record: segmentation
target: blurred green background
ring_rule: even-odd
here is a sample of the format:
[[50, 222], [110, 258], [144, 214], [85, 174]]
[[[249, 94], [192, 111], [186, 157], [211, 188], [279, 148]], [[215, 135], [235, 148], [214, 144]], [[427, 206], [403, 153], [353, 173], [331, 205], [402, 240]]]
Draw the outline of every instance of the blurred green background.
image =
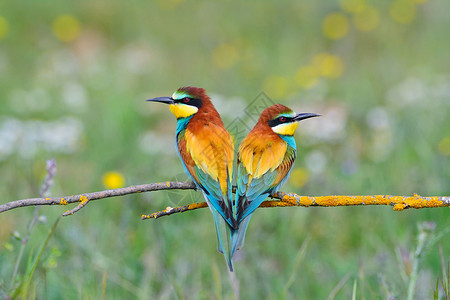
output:
[[[170, 95], [180, 86], [192, 85], [205, 88], [228, 126], [236, 133], [238, 141], [255, 124], [255, 113], [274, 102], [281, 102], [299, 112], [316, 112], [324, 117], [303, 121], [296, 135], [299, 154], [293, 174], [283, 191], [305, 195], [372, 194], [450, 196], [450, 24], [448, 0], [322, 1], [187, 1], [179, 0], [135, 2], [99, 1], [54, 2], [46, 1], [0, 1], [0, 202], [38, 196], [47, 158], [56, 158], [57, 173], [51, 195], [63, 196], [144, 183], [186, 179], [174, 148], [175, 119], [166, 106], [143, 101], [147, 98]], [[235, 258], [236, 275], [240, 282], [242, 299], [324, 299], [338, 290], [336, 299], [350, 299], [356, 283], [356, 299], [405, 298], [418, 237], [417, 224], [425, 220], [436, 223], [420, 261], [416, 293], [417, 299], [431, 299], [438, 279], [443, 277], [439, 246], [447, 263], [450, 251], [448, 208], [394, 212], [391, 207], [341, 207], [337, 208], [277, 208], [256, 210], [249, 228], [245, 247]], [[139, 216], [172, 206], [202, 201], [200, 192], [163, 191], [95, 201], [73, 216], [61, 219], [40, 260], [29, 290], [28, 298], [51, 299], [114, 299], [229, 299], [233, 294], [224, 258], [216, 250], [216, 239], [210, 212], [204, 209], [154, 220], [141, 221]], [[0, 214], [0, 299], [7, 298], [19, 284], [58, 216], [69, 207], [40, 207], [40, 219], [25, 247], [16, 278], [12, 278], [19, 251], [34, 209], [29, 207]], [[299, 252], [303, 243], [309, 239], [305, 252]]]

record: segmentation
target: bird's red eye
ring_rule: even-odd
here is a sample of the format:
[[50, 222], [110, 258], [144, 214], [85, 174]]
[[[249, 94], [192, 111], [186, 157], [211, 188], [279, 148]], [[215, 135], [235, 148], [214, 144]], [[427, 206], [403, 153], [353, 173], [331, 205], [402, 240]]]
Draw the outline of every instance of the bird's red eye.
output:
[[280, 117], [279, 121], [280, 120], [282, 122], [286, 121], [286, 118], [284, 117]]
[[183, 100], [184, 103], [188, 103], [190, 99], [187, 97], [186, 96]]

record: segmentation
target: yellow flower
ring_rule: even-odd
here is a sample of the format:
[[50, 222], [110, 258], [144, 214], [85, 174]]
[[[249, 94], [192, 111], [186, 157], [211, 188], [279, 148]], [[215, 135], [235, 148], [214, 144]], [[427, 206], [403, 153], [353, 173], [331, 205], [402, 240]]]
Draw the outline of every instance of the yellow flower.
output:
[[349, 22], [346, 16], [341, 13], [336, 12], [328, 15], [325, 18], [322, 25], [323, 32], [326, 37], [332, 39], [339, 39], [347, 35], [349, 28]]
[[239, 56], [237, 47], [231, 44], [224, 44], [220, 45], [213, 51], [212, 58], [214, 65], [221, 69], [228, 69], [232, 67], [236, 63]]
[[70, 15], [65, 14], [57, 17], [54, 21], [52, 25], [53, 34], [59, 39], [64, 42], [70, 42], [75, 40], [79, 35], [81, 31], [81, 26], [78, 20], [74, 17]]
[[0, 40], [4, 38], [8, 35], [9, 31], [9, 24], [1, 15], [0, 18]]
[[288, 81], [286, 78], [278, 76], [269, 76], [264, 82], [263, 86], [263, 90], [271, 97], [276, 98], [283, 98], [286, 96], [288, 87]]
[[438, 149], [440, 153], [447, 156], [450, 155], [450, 136], [444, 138], [439, 142]]
[[373, 7], [369, 6], [366, 6], [362, 11], [354, 15], [353, 20], [355, 27], [359, 30], [365, 32], [370, 31], [374, 29], [378, 26], [379, 22], [379, 13], [377, 9]]
[[407, 0], [396, 0], [390, 4], [389, 12], [392, 18], [397, 22], [403, 24], [407, 24], [412, 22], [416, 15], [416, 8], [415, 4], [411, 1]]
[[104, 186], [109, 189], [114, 189], [123, 187], [125, 183], [125, 179], [123, 175], [122, 174], [118, 172], [112, 171], [113, 172], [108, 172], [103, 175], [102, 177], [102, 181]]
[[307, 169], [303, 168], [295, 168], [291, 173], [290, 180], [289, 180], [292, 185], [297, 188], [301, 188], [306, 184], [309, 179], [309, 173]]
[[320, 53], [314, 57], [312, 63], [319, 71], [321, 76], [334, 79], [339, 77], [343, 74], [344, 70], [344, 64], [341, 58], [335, 55], [324, 53]]
[[319, 70], [315, 67], [311, 65], [307, 65], [300, 68], [297, 72], [296, 77], [296, 81], [298, 85], [302, 87], [307, 89], [312, 87], [318, 82], [319, 78]]

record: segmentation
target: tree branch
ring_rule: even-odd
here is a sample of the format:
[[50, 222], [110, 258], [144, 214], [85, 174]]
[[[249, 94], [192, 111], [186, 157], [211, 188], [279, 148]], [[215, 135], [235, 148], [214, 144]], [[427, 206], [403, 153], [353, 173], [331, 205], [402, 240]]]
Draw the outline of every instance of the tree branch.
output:
[[169, 182], [145, 184], [116, 189], [115, 189], [69, 196], [59, 197], [35, 198], [25, 199], [13, 201], [0, 205], [0, 214], [2, 212], [20, 207], [39, 205], [66, 205], [72, 203], [79, 203], [79, 208], [77, 209], [78, 206], [72, 210], [64, 213], [66, 215], [70, 215], [79, 210], [86, 205], [88, 201], [97, 200], [105, 198], [120, 196], [136, 193], [174, 189], [196, 189], [194, 183], [190, 182]]
[[[278, 200], [268, 200], [263, 202], [259, 207], [275, 207], [298, 206], [308, 207], [311, 206], [322, 206], [326, 207], [337, 206], [376, 205], [392, 205], [394, 210], [398, 211], [410, 208], [425, 208], [450, 207], [450, 197], [444, 196], [423, 197], [416, 194], [412, 196], [372, 195], [366, 196], [321, 196], [317, 197], [301, 196], [291, 193], [279, 192], [271, 197]], [[176, 189], [196, 189], [195, 184], [191, 182], [169, 182], [145, 184], [122, 188], [62, 197], [32, 198], [13, 201], [0, 205], [0, 213], [9, 210], [21, 207], [40, 205], [66, 205], [72, 203], [79, 203], [76, 207], [63, 213], [63, 216], [71, 215], [86, 206], [90, 201], [136, 193]], [[142, 215], [142, 219], [156, 218], [173, 214], [197, 209], [207, 207], [206, 202], [200, 202], [178, 207], [168, 207], [164, 210], [148, 215]]]
[[[373, 195], [365, 196], [320, 196], [316, 197], [302, 196], [292, 193], [287, 193], [279, 192], [271, 197], [273, 199], [279, 199], [279, 201], [269, 200], [264, 201], [259, 207], [280, 207], [301, 206], [305, 207], [316, 206], [329, 207], [346, 206], [369, 205], [392, 205], [394, 210], [399, 211], [409, 208], [414, 208], [418, 209], [423, 208], [450, 207], [450, 197], [423, 197], [416, 194], [412, 196]], [[184, 206], [174, 207], [168, 207], [164, 210], [153, 213], [149, 215], [142, 215], [141, 219], [157, 218], [170, 215], [176, 213], [180, 213], [205, 207], [207, 207], [206, 202], [195, 203]]]

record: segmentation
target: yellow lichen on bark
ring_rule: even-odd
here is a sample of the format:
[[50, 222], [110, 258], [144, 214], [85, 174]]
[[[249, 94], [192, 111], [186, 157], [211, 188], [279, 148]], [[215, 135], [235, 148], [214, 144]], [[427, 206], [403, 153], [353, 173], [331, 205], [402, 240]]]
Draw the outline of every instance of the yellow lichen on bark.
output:
[[80, 197], [80, 204], [84, 204], [90, 200], [86, 197], [87, 196], [82, 195]]
[[[393, 206], [394, 211], [401, 211], [408, 208], [427, 208], [450, 207], [450, 197], [425, 197], [415, 194], [411, 196], [373, 195], [363, 196], [340, 196], [336, 195], [311, 197], [307, 196], [302, 196], [292, 193], [286, 194], [281, 192], [271, 197], [279, 200], [267, 200], [261, 203], [260, 207], [282, 207], [301, 206], [305, 207], [316, 206], [330, 207], [347, 206], [372, 205], [386, 205]], [[164, 210], [148, 215], [142, 215], [141, 219], [157, 218], [173, 214], [197, 209], [207, 207], [207, 203], [204, 202], [200, 203], [193, 203], [185, 206], [175, 207], [168, 207]]]
[[283, 207], [296, 206], [296, 203], [291, 203], [287, 198], [287, 201], [284, 200], [280, 201], [268, 200], [261, 203], [260, 207]]
[[203, 203], [193, 203], [188, 205], [188, 210], [202, 208], [207, 207], [207, 203], [205, 202], [201, 202]]
[[[261, 204], [261, 207], [274, 207], [297, 206], [302, 206], [306, 207], [313, 206], [322, 206], [327, 207], [344, 206], [367, 205], [392, 205], [394, 210], [399, 211], [403, 210], [406, 208], [423, 208], [442, 207], [445, 203], [438, 197], [425, 197], [415, 194], [411, 197], [383, 195], [359, 196], [318, 196], [316, 197], [300, 196], [293, 194], [284, 194], [281, 201], [266, 201]], [[278, 197], [279, 195], [273, 195]]]
[[393, 208], [393, 210], [397, 211], [401, 211], [405, 209], [407, 206], [406, 204], [402, 203], [397, 203], [399, 204], [395, 204]]
[[414, 196], [410, 197], [408, 205], [411, 207], [418, 208], [426, 207], [427, 208], [440, 206], [444, 204], [444, 201], [440, 200], [439, 197], [421, 197], [420, 195], [414, 194]]

